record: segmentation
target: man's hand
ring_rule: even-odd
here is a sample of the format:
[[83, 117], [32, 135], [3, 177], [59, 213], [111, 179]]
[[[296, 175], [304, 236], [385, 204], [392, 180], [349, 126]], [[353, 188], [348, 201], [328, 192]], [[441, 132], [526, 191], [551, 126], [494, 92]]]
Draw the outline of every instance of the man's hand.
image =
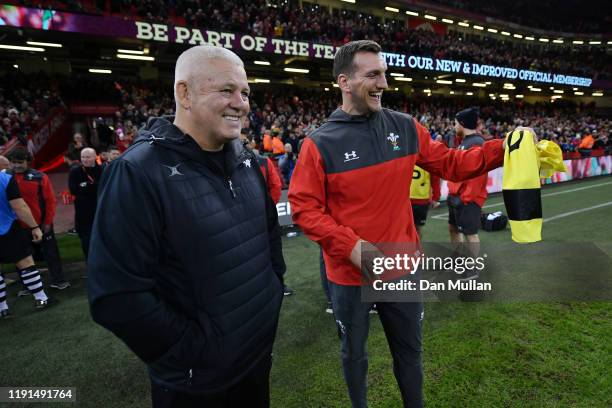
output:
[[32, 236], [32, 242], [37, 243], [41, 241], [43, 236], [43, 234], [40, 228], [41, 227], [35, 227], [35, 228], [31, 230]]
[[[515, 131], [528, 131], [532, 133], [534, 141], [534, 144], [537, 144], [539, 140], [537, 136], [535, 131], [530, 127], [526, 127], [520, 126], [508, 133], [511, 133]], [[505, 151], [506, 147], [507, 137], [505, 137], [503, 143], [503, 148]]]
[[372, 270], [374, 258], [379, 257], [384, 257], [384, 256], [377, 247], [369, 242], [359, 239], [351, 252], [350, 260], [361, 272], [363, 276], [367, 278], [368, 282], [372, 282], [376, 277]]
[[440, 206], [440, 203], [438, 201], [434, 201], [432, 200], [429, 205], [430, 209], [434, 209]]

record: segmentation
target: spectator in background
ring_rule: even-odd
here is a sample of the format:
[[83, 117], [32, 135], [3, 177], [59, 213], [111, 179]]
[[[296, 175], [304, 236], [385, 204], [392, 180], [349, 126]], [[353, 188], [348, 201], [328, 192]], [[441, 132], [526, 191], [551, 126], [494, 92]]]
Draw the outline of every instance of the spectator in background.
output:
[[296, 162], [295, 154], [293, 152], [291, 144], [287, 143], [284, 147], [285, 154], [282, 155], [279, 159], [279, 168], [283, 177], [284, 184], [288, 186], [294, 170]]
[[108, 159], [109, 163], [113, 161], [119, 157], [121, 153], [118, 147], [114, 145], [111, 145], [108, 149]]
[[[94, 149], [86, 147], [81, 150], [80, 160], [81, 164], [72, 168], [69, 174], [69, 189], [71, 194], [75, 196], [75, 227], [81, 242], [82, 249], [87, 260], [88, 256], [90, 237], [97, 206], [97, 191], [101, 174], [101, 168], [96, 162], [96, 153]], [[121, 197], [116, 198], [121, 200]]]
[[69, 165], [73, 164], [76, 162], [80, 161], [81, 155], [81, 150], [86, 147], [84, 139], [80, 132], [76, 132], [73, 136], [73, 141], [69, 144], [68, 149], [67, 157], [70, 161]]
[[279, 129], [273, 129], [272, 132], [272, 152], [275, 157], [277, 157], [285, 153], [285, 149], [281, 138], [280, 131]]
[[[29, 167], [32, 158], [25, 148], [19, 147], [10, 153], [11, 171], [18, 185], [21, 195], [31, 211], [33, 217], [42, 230], [43, 234], [41, 243], [35, 245], [35, 252], [40, 251], [48, 265], [50, 277], [50, 287], [55, 289], [62, 290], [71, 286], [64, 276], [58, 245], [54, 234], [53, 223], [56, 207], [56, 197], [50, 179], [46, 174]], [[30, 229], [28, 225], [22, 222], [22, 227]]]

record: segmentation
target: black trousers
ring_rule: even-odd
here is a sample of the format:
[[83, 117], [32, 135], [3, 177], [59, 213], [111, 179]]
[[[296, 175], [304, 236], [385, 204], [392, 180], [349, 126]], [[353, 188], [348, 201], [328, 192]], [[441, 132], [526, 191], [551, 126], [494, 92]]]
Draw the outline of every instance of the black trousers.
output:
[[225, 391], [213, 394], [201, 395], [193, 395], [170, 390], [151, 381], [152, 408], [240, 408], [244, 407], [255, 408], [269, 408], [270, 404], [269, 389], [269, 378], [272, 361], [271, 355], [261, 360], [257, 366], [238, 383]]
[[85, 226], [81, 226], [77, 227], [77, 231], [81, 244], [82, 249], [85, 256], [85, 260], [87, 260], [88, 256], [89, 247], [90, 243], [90, 239], [92, 231], [92, 225], [83, 225]]
[[43, 234], [43, 238], [41, 242], [37, 244], [33, 244], [34, 252], [34, 260], [44, 259], [47, 263], [49, 270], [50, 284], [66, 281], [63, 273], [61, 260], [58, 247], [58, 246], [53, 229], [52, 227], [49, 233]]

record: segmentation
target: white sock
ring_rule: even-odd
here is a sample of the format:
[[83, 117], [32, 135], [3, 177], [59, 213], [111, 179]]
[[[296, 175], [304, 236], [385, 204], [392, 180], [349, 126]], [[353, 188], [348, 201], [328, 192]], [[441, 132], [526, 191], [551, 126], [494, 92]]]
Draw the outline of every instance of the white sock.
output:
[[1, 301], [0, 304], [0, 311], [7, 310], [8, 308], [7, 302], [5, 301]]
[[46, 301], [48, 298], [44, 291], [45, 290], [42, 290], [38, 292], [33, 294], [33, 295], [37, 301], [38, 300]]

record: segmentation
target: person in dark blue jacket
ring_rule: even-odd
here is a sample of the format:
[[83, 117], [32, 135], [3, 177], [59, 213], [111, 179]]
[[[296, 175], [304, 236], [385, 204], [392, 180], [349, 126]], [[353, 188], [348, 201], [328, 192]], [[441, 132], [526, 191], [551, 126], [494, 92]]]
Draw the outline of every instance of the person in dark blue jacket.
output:
[[242, 121], [249, 110], [249, 89], [243, 63], [237, 55], [227, 49], [209, 46], [196, 46], [185, 51], [177, 60], [175, 74], [176, 118], [152, 118], [140, 132], [134, 144], [105, 170], [100, 183], [98, 207], [93, 227], [88, 264], [88, 288], [91, 313], [94, 320], [111, 331], [149, 366], [153, 407], [268, 407], [271, 355], [283, 294], [283, 275], [285, 271], [278, 217], [255, 157], [239, 140]]

